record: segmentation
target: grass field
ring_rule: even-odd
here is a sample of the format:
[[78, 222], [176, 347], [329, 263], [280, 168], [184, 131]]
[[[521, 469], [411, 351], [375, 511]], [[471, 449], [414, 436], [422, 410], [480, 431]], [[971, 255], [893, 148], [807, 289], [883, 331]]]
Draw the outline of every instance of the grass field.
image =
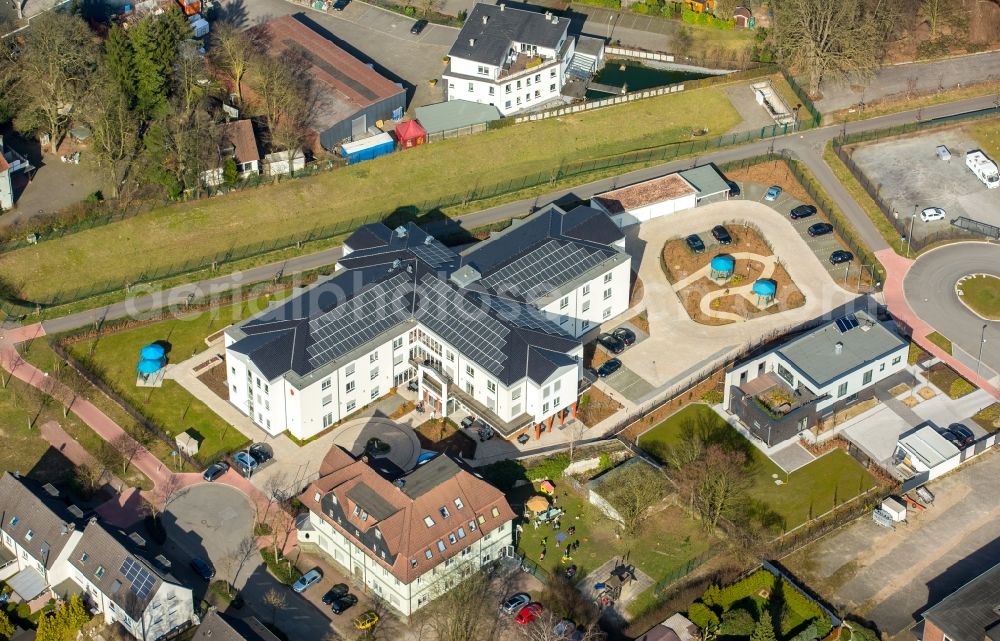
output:
[[206, 349], [205, 337], [263, 308], [265, 299], [253, 299], [239, 304], [171, 319], [77, 343], [70, 346], [70, 350], [77, 358], [87, 358], [101, 369], [106, 379], [142, 412], [152, 417], [172, 436], [191, 428], [200, 433], [203, 439], [198, 457], [203, 462], [213, 461], [248, 442], [244, 436], [174, 381], [166, 380], [160, 388], [136, 388], [135, 383], [135, 368], [140, 347], [155, 341], [163, 341], [170, 345], [167, 356], [169, 362], [178, 363]]
[[964, 280], [957, 286], [962, 295], [961, 301], [979, 315], [990, 320], [1000, 320], [1000, 278], [990, 275], [980, 275]]
[[927, 340], [944, 350], [947, 354], [952, 354], [952, 342], [947, 338], [938, 332], [935, 331], [927, 335]]
[[[976, 141], [980, 146], [983, 152], [995, 161], [1000, 161], [1000, 119], [990, 119], [974, 124], [970, 125], [965, 129]], [[1000, 84], [997, 89], [1000, 90]]]
[[831, 141], [825, 148], [823, 158], [840, 183], [844, 186], [868, 217], [886, 242], [897, 253], [901, 253], [901, 243], [899, 243], [899, 234], [866, 191], [850, 172], [847, 167], [834, 152]]
[[346, 220], [430, 201], [459, 192], [556, 169], [561, 163], [600, 158], [669, 143], [691, 140], [691, 130], [706, 127], [713, 134], [726, 132], [741, 120], [720, 87], [711, 87], [649, 99], [576, 115], [528, 123], [428, 145], [328, 173], [211, 199], [166, 207], [130, 219], [0, 255], [0, 277], [17, 287], [25, 299], [45, 300], [57, 292], [83, 287], [96, 281], [123, 280], [194, 257], [209, 256], [240, 246], [264, 242]]
[[[680, 439], [684, 423], [706, 424], [720, 431], [719, 443], [748, 452], [752, 459], [751, 469], [752, 483], [748, 491], [749, 498], [762, 502], [780, 518], [786, 531], [825, 512], [872, 487], [875, 483], [874, 479], [857, 461], [841, 450], [834, 450], [788, 475], [731, 427], [717, 414], [705, 405], [693, 404], [684, 408], [641, 436], [639, 442], [640, 447], [654, 455], [662, 458], [662, 448], [676, 444]], [[775, 479], [782, 480], [781, 486], [775, 483]]]

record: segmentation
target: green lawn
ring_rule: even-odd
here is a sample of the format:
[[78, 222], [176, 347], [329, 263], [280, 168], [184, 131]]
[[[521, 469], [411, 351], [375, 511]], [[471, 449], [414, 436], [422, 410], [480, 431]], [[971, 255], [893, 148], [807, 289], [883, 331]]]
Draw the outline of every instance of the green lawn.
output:
[[[684, 423], [702, 423], [717, 431], [716, 438], [722, 445], [748, 452], [752, 459], [752, 484], [748, 492], [748, 498], [763, 505], [754, 507], [757, 512], [769, 511], [777, 527], [786, 530], [793, 528], [874, 486], [875, 480], [857, 461], [841, 450], [834, 450], [786, 476], [783, 471], [706, 405], [693, 404], [685, 407], [639, 438], [640, 447], [661, 459], [664, 455], [664, 448], [679, 442]], [[782, 481], [781, 486], [774, 482], [776, 478]]]
[[898, 232], [889, 221], [875, 202], [868, 193], [854, 177], [833, 150], [832, 142], [825, 147], [823, 158], [840, 183], [845, 187], [852, 197], [859, 205], [887, 243], [898, 254], [901, 250]]
[[182, 264], [190, 258], [212, 256], [235, 247], [264, 243], [356, 217], [382, 213], [503, 182], [520, 180], [525, 176], [553, 170], [562, 163], [606, 157], [665, 144], [690, 140], [693, 129], [706, 128], [714, 135], [725, 132], [741, 121], [721, 87], [708, 87], [559, 118], [552, 118], [431, 144], [339, 170], [221, 197], [165, 207], [130, 219], [0, 255], [0, 278], [19, 285], [24, 299], [45, 301], [60, 292], [89, 287], [93, 282], [119, 282], [168, 265]]
[[1000, 320], [1000, 278], [990, 275], [980, 275], [964, 280], [957, 286], [962, 295], [961, 301], [982, 317], [992, 320]]
[[[969, 125], [966, 130], [976, 141], [983, 152], [996, 162], [1000, 162], [1000, 119], [991, 119]], [[1000, 90], [1000, 87], [995, 87], [994, 90]]]
[[260, 298], [213, 310], [196, 313], [72, 344], [69, 349], [77, 358], [88, 358], [102, 370], [107, 380], [141, 411], [152, 417], [172, 436], [191, 428], [201, 434], [203, 439], [198, 457], [203, 462], [211, 461], [244, 445], [248, 439], [174, 381], [166, 380], [160, 388], [139, 388], [135, 386], [135, 368], [140, 347], [159, 340], [169, 344], [168, 361], [178, 363], [206, 349], [205, 337], [264, 308], [267, 300]]
[[947, 338], [938, 332], [935, 331], [927, 335], [927, 339], [933, 344], [939, 347], [949, 354], [952, 354], [952, 342]]

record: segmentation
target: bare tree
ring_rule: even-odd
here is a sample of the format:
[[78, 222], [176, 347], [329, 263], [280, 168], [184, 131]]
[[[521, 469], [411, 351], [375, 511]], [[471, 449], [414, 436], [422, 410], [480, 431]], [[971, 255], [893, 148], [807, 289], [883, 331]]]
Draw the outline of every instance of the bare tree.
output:
[[258, 551], [256, 540], [250, 536], [245, 536], [237, 545], [234, 549], [230, 551], [230, 557], [234, 560], [235, 570], [232, 576], [232, 581], [233, 587], [238, 582], [238, 578], [247, 562]]
[[930, 29], [930, 35], [931, 39], [936, 39], [940, 20], [946, 5], [950, 4], [950, 0], [921, 0], [921, 11], [925, 21]]
[[137, 152], [140, 122], [138, 116], [130, 108], [129, 99], [124, 93], [119, 82], [106, 74], [101, 74], [87, 93], [83, 101], [82, 117], [92, 131], [92, 149], [99, 164], [106, 174], [111, 185], [112, 196], [117, 198], [131, 164]]
[[493, 641], [499, 637], [500, 621], [496, 604], [502, 597], [501, 588], [506, 582], [501, 579], [493, 581], [485, 572], [475, 569], [469, 564], [463, 564], [454, 571], [440, 577], [430, 588], [432, 601], [421, 612], [421, 623], [434, 641]]
[[594, 622], [578, 626], [572, 619], [564, 618], [550, 610], [545, 610], [538, 619], [523, 627], [524, 634], [529, 641], [563, 641], [571, 638], [580, 641], [599, 641], [607, 637]]
[[421, 12], [421, 16], [425, 18], [430, 14], [439, 10], [443, 4], [441, 0], [418, 0], [417, 4]]
[[101, 486], [102, 480], [105, 474], [104, 470], [96, 466], [85, 463], [74, 467], [74, 478], [77, 485], [86, 498], [93, 495]]
[[880, 66], [885, 46], [892, 29], [898, 4], [887, 0], [841, 0], [835, 3], [824, 0], [775, 0], [772, 4], [774, 12], [774, 46], [779, 57], [785, 64], [801, 69], [808, 77], [808, 90], [811, 95], [817, 95], [821, 81], [847, 77], [870, 78]]
[[98, 462], [102, 467], [104, 471], [112, 472], [122, 466], [125, 460], [122, 454], [110, 443], [102, 442], [96, 454], [96, 458]]
[[721, 20], [729, 20], [733, 19], [735, 8], [740, 5], [743, 0], [715, 0], [713, 10], [714, 16]]
[[306, 72], [307, 62], [297, 55], [290, 55], [279, 59], [268, 56], [263, 57], [255, 67], [252, 74], [254, 89], [258, 97], [257, 106], [262, 112], [267, 126], [270, 144], [274, 147], [289, 150], [297, 148], [304, 134], [304, 125], [308, 120], [311, 107], [311, 88]]
[[178, 475], [170, 475], [164, 482], [156, 484], [152, 491], [151, 500], [147, 501], [145, 505], [146, 511], [154, 520], [159, 520], [163, 513], [167, 511], [172, 503], [183, 494], [185, 489]]
[[55, 151], [64, 133], [72, 108], [90, 87], [88, 80], [98, 54], [94, 38], [84, 21], [72, 13], [49, 11], [33, 20], [25, 38], [24, 51], [17, 64], [22, 81], [19, 86], [25, 98], [26, 108], [17, 118], [18, 127], [23, 130], [40, 130], [49, 134], [49, 151]]
[[275, 626], [276, 618], [277, 609], [283, 609], [287, 606], [287, 601], [284, 593], [274, 588], [270, 588], [264, 595], [264, 603], [272, 608], [271, 624]]
[[607, 485], [611, 485], [607, 490], [605, 497], [623, 519], [623, 529], [628, 536], [637, 533], [641, 528], [651, 506], [660, 501], [666, 493], [666, 479], [663, 474], [644, 461], [640, 460], [617, 472]]
[[288, 482], [286, 473], [280, 473], [272, 476], [265, 481], [263, 490], [267, 498], [267, 503], [265, 506], [265, 510], [258, 520], [259, 524], [269, 524], [268, 520], [271, 508], [275, 503], [280, 504], [288, 498]]
[[708, 447], [703, 457], [682, 469], [678, 475], [678, 487], [692, 509], [698, 513], [707, 529], [714, 529], [721, 518], [732, 512], [743, 499], [750, 484], [750, 476], [747, 472], [747, 458], [745, 453], [740, 451], [728, 451], [717, 444]]
[[113, 439], [110, 443], [114, 449], [118, 451], [121, 456], [121, 475], [126, 475], [132, 462], [135, 457], [145, 450], [144, 445], [127, 433], [122, 433]]
[[234, 26], [223, 22], [217, 22], [212, 35], [212, 50], [211, 59], [214, 65], [225, 73], [232, 82], [238, 103], [243, 104], [242, 84], [244, 77], [261, 54], [261, 38], [264, 27], [257, 27], [246, 30], [241, 30]]

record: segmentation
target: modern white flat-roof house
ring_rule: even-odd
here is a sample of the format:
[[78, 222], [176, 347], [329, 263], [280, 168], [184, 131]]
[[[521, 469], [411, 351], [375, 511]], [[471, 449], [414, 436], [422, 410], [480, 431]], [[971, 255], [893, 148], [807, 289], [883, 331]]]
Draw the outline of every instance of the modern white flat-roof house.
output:
[[378, 223], [360, 228], [344, 243], [344, 254], [333, 277], [273, 308], [225, 331], [229, 401], [271, 435], [287, 430], [296, 438], [307, 439], [416, 378], [420, 395], [437, 412], [448, 414], [463, 408], [488, 423], [504, 438], [515, 438], [534, 428], [535, 437], [575, 414], [582, 364], [581, 335], [628, 309], [631, 265], [621, 232], [605, 213], [583, 206], [567, 213], [552, 205], [458, 255], [413, 224], [392, 230]]
[[496, 106], [503, 116], [535, 107], [560, 96], [571, 65], [574, 73], [587, 76], [594, 71], [603, 55], [603, 47], [595, 54], [581, 52], [574, 61], [575, 39], [569, 35], [569, 19], [556, 16], [550, 12], [542, 13], [511, 8], [502, 3], [498, 5], [476, 3], [449, 53], [449, 63], [443, 74], [448, 100], [466, 100]]
[[96, 611], [102, 613], [108, 623], [118, 622], [139, 641], [155, 641], [183, 629], [196, 620], [191, 590], [179, 584], [169, 575], [170, 562], [161, 556], [151, 558], [145, 540], [138, 534], [128, 534], [100, 522], [94, 517], [87, 519], [79, 508], [67, 502], [52, 485], [41, 485], [29, 479], [8, 473], [0, 477], [0, 513], [3, 549], [14, 557], [0, 568], [0, 578], [4, 578], [22, 600], [29, 602], [50, 596], [64, 597], [68, 593], [82, 591], [86, 602]]
[[442, 454], [410, 471], [376, 471], [367, 456], [356, 458], [335, 444], [321, 465], [320, 476], [299, 498], [310, 509], [308, 520], [299, 523], [299, 543], [314, 544], [352, 577], [406, 617], [479, 568], [511, 552], [514, 514], [502, 492]]
[[591, 198], [591, 206], [609, 214], [620, 228], [669, 215], [728, 197], [730, 187], [726, 180], [712, 164], [700, 166], [644, 181], [599, 194]]
[[739, 363], [726, 373], [723, 407], [738, 418], [752, 435], [770, 445], [792, 438], [840, 409], [873, 396], [876, 384], [905, 369], [909, 344], [892, 330], [862, 310], [825, 324], [778, 347]]

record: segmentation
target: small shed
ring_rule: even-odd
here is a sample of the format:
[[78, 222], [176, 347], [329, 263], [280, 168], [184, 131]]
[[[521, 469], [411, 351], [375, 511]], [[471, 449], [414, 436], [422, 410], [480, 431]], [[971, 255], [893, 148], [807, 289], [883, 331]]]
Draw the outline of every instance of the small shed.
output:
[[894, 522], [902, 522], [906, 520], [906, 507], [902, 503], [891, 497], [888, 497], [882, 501], [881, 509], [889, 515]]
[[427, 143], [427, 133], [417, 120], [407, 120], [396, 125], [395, 130], [395, 134], [398, 144], [406, 149]]
[[370, 160], [393, 152], [395, 148], [395, 143], [391, 135], [387, 133], [382, 134], [343, 144], [341, 148], [342, 156], [347, 160], [348, 164], [353, 164], [366, 160]]
[[741, 6], [734, 9], [733, 18], [736, 28], [743, 28], [752, 29], [755, 25], [755, 19], [750, 9], [746, 7]]
[[189, 456], [196, 456], [199, 450], [199, 442], [188, 430], [177, 435], [175, 439], [178, 451], [179, 451]]

